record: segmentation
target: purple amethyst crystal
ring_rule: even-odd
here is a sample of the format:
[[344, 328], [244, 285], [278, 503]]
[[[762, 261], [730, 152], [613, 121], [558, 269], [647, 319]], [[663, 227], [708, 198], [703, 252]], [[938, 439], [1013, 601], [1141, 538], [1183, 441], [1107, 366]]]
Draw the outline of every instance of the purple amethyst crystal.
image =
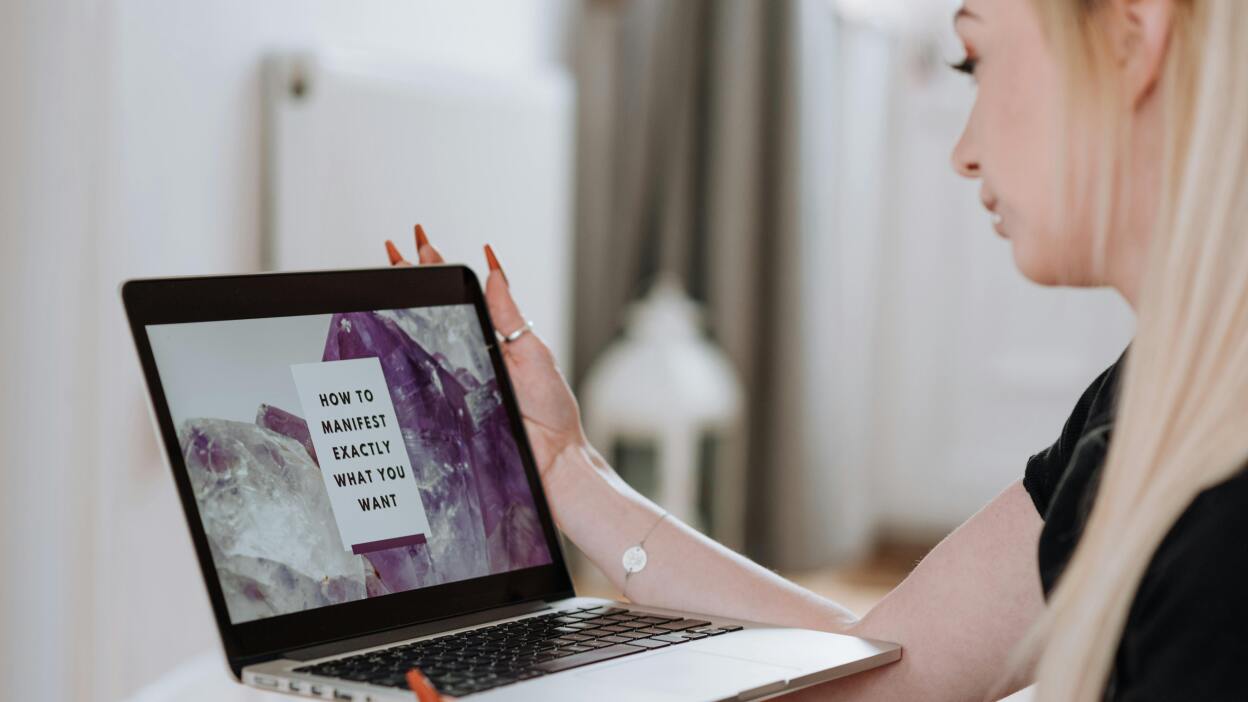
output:
[[323, 355], [325, 361], [378, 357], [431, 528], [427, 542], [354, 556], [343, 548], [305, 419], [267, 403], [259, 406], [254, 424], [216, 419], [187, 419], [178, 436], [232, 621], [240, 622], [549, 563], [551, 559], [476, 316], [470, 307], [433, 308], [333, 315]]
[[[331, 320], [324, 361], [377, 356], [387, 381], [432, 530], [427, 544], [367, 554], [384, 584], [393, 591], [469, 578], [547, 563], [551, 560], [520, 458], [512, 436], [475, 315], [466, 307], [337, 314]], [[416, 339], [420, 336], [445, 340], [451, 349], [432, 353]], [[465, 364], [462, 368], [447, 367], [452, 358]]]
[[314, 463], [319, 464], [307, 424], [304, 419], [282, 409], [266, 404], [261, 404], [257, 412], [256, 423], [257, 425], [293, 439], [303, 445]]

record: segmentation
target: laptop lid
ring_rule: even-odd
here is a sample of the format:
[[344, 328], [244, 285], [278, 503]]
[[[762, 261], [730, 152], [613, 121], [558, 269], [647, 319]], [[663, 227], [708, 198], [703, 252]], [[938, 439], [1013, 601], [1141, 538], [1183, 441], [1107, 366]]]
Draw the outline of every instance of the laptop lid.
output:
[[295, 649], [512, 604], [572, 596], [572, 586], [478, 279], [463, 265], [146, 280], [125, 282], [122, 294], [154, 410], [230, 665], [235, 670]]

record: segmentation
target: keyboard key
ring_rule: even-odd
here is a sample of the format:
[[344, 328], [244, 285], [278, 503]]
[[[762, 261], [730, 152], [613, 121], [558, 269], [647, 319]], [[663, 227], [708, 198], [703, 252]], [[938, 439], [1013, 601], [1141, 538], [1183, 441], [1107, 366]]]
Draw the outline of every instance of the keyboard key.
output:
[[698, 620], [684, 619], [678, 620], [658, 625], [655, 628], [665, 629], [671, 631], [678, 631], [691, 628], [706, 626], [710, 625], [710, 622]]
[[530, 669], [516, 675], [517, 680], [524, 680], [542, 676], [546, 673], [535, 669]]
[[597, 649], [560, 659], [538, 664], [535, 668], [546, 673], [553, 673], [641, 652], [648, 649], [642, 646], [637, 646], [630, 644], [617, 644], [605, 648]]
[[[604, 627], [598, 627], [600, 628], [586, 629], [580, 631], [581, 634], [597, 638], [613, 635], [620, 632], [612, 630], [610, 630]], [[666, 632], [658, 632], [662, 634]]]
[[648, 628], [650, 625], [637, 621], [631, 621], [627, 622], [619, 622], [612, 625], [626, 628], [630, 630], [634, 630], [644, 628]]
[[659, 648], [671, 645], [670, 642], [659, 640], [657, 636], [656, 638], [646, 639], [641, 639], [630, 641], [630, 645], [642, 646], [649, 649]]
[[405, 673], [413, 667], [419, 667], [443, 694], [462, 696], [545, 674], [670, 644], [645, 637], [675, 633], [671, 628], [655, 628], [675, 620], [654, 615], [646, 615], [615, 607], [596, 607], [545, 613], [468, 631], [406, 643], [386, 649], [299, 667], [297, 672], [406, 689]]
[[608, 615], [627, 612], [629, 610], [611, 606], [600, 606], [596, 607], [586, 608], [580, 611], [587, 613], [598, 614], [603, 615]]
[[647, 615], [635, 620], [649, 624], [660, 624], [679, 620], [679, 618], [674, 617], [664, 617], [653, 615]]

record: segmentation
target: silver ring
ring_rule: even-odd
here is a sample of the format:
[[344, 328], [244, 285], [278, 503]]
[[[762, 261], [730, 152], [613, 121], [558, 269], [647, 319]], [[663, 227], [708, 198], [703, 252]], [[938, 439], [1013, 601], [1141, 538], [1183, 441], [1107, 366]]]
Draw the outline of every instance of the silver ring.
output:
[[521, 327], [510, 333], [501, 335], [503, 342], [509, 344], [517, 340], [533, 328], [533, 322], [527, 319]]

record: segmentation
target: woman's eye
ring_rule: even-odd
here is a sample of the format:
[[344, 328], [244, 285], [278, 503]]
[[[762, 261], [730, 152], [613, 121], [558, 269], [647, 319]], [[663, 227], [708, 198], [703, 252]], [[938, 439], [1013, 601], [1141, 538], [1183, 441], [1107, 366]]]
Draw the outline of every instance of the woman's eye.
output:
[[978, 59], [972, 57], [968, 55], [968, 56], [958, 63], [952, 64], [949, 66], [954, 70], [967, 75], [974, 76], [976, 68], [978, 63]]

